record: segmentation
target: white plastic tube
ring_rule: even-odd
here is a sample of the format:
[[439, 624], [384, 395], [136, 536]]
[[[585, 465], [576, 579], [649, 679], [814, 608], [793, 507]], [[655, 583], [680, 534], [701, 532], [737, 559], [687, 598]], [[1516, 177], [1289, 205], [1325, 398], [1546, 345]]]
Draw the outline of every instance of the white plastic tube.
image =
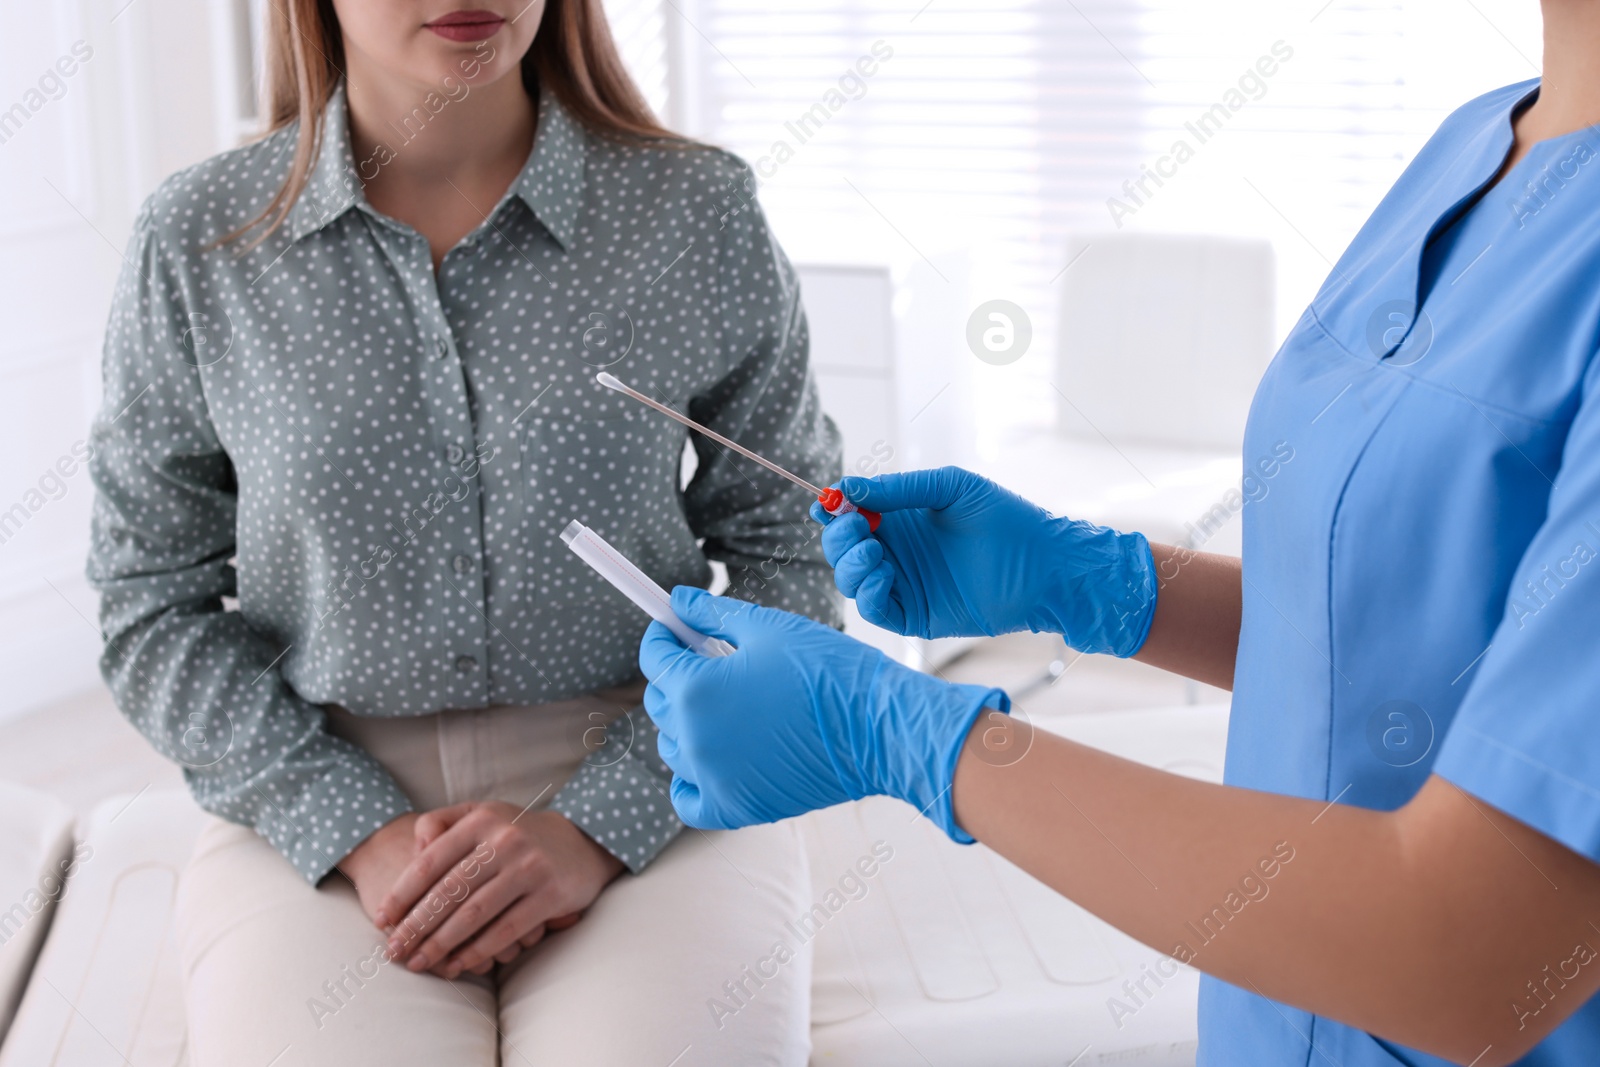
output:
[[707, 656], [729, 655], [735, 649], [723, 640], [702, 634], [686, 625], [673, 611], [670, 604], [670, 595], [593, 530], [574, 520], [561, 533], [561, 538], [575, 554], [654, 619], [666, 626], [687, 646]]

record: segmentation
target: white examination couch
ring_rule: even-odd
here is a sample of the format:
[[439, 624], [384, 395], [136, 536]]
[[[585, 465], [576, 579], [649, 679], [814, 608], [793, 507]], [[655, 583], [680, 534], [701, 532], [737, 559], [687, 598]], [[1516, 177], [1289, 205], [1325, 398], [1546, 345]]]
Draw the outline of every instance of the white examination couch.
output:
[[[904, 805], [880, 798], [803, 818], [817, 904], [843, 903], [819, 924], [814, 940], [813, 1063], [817, 1067], [1016, 1067], [1193, 1064], [1197, 976], [1183, 969], [1157, 987], [1146, 976], [1160, 957], [1055, 895], [982, 846], [956, 847]], [[14, 1022], [0, 1047], [0, 1067], [177, 1067], [185, 1063], [184, 1024], [172, 926], [174, 888], [199, 826], [200, 814], [183, 792], [151, 790], [106, 801], [75, 832], [82, 859], [53, 913], [40, 911], [0, 951], [0, 994], [27, 986]], [[1207, 779], [1220, 779], [1226, 707], [1204, 706], [1051, 718], [1040, 725], [1125, 756]], [[0, 784], [4, 846], [0, 853], [0, 888], [14, 901], [73, 850], [72, 820], [58, 804], [26, 790]], [[876, 846], [891, 857], [840, 895], [840, 879]], [[710, 1047], [698, 1059], [693, 1048], [676, 1067], [718, 1064]], [[1131, 1000], [1122, 985], [1143, 978], [1147, 994]]]
[[28, 981], [55, 910], [63, 872], [70, 868], [74, 842], [73, 814], [56, 799], [16, 785], [0, 782], [0, 910], [0, 976], [0, 1041], [6, 1033]]

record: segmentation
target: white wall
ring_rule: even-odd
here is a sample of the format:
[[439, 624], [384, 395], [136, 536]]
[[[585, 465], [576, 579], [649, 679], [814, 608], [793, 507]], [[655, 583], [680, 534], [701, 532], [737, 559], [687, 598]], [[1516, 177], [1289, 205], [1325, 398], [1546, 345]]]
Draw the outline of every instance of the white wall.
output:
[[100, 650], [94, 597], [83, 577], [91, 488], [86, 472], [72, 457], [74, 444], [85, 441], [99, 394], [99, 354], [109, 301], [137, 205], [162, 176], [215, 150], [210, 25], [205, 0], [53, 0], [48, 4], [7, 4], [5, 34], [0, 36], [0, 115], [11, 114], [0, 135], [0, 334], [0, 719], [99, 685], [95, 664]]

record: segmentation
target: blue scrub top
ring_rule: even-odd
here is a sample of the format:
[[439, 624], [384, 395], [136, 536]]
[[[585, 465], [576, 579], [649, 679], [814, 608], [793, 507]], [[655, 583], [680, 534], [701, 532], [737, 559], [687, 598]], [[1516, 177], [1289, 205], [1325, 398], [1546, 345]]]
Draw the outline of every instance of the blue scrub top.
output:
[[[1225, 774], [1233, 785], [1390, 811], [1406, 803], [1433, 772], [1576, 851], [1600, 862], [1600, 405], [1600, 374], [1594, 358], [1600, 326], [1600, 136], [1592, 128], [1543, 142], [1486, 193], [1512, 144], [1511, 119], [1538, 94], [1533, 80], [1487, 94], [1449, 116], [1363, 227], [1270, 365], [1254, 400], [1245, 437], [1246, 504], [1243, 510], [1243, 618]], [[1200, 1064], [1218, 1067], [1330, 1064], [1351, 1067], [1445, 1062], [1208, 978], [1202, 986]], [[1546, 1067], [1600, 1063], [1599, 997], [1582, 1008], [1521, 1063]], [[1600, 950], [1599, 932], [1583, 939]]]

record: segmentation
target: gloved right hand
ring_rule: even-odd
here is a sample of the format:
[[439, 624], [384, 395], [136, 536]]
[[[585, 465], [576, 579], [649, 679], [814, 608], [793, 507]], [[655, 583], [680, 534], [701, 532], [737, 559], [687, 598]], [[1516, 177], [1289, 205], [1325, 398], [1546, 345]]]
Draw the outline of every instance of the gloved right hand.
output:
[[841, 593], [854, 599], [863, 619], [893, 632], [916, 637], [989, 636], [1023, 630], [1060, 633], [1075, 650], [1131, 657], [1143, 643], [1154, 613], [1157, 585], [1153, 559], [1145, 537], [1055, 516], [989, 480], [961, 468], [949, 467], [865, 478], [847, 476], [838, 486], [853, 504], [883, 513], [875, 535], [858, 513], [832, 517], [814, 503], [810, 515], [825, 526], [821, 542]]
[[643, 703], [659, 730], [658, 755], [674, 771], [670, 798], [683, 821], [697, 828], [731, 828], [772, 821], [871, 795], [889, 795], [908, 802], [962, 844], [974, 839], [955, 822], [952, 794], [955, 771], [967, 738], [981, 714], [1009, 713], [1009, 700], [1002, 690], [950, 683], [899, 664], [875, 648], [805, 617], [681, 586], [672, 591], [672, 609], [690, 628], [733, 644], [733, 654], [711, 658], [691, 651], [662, 623], [652, 622], [640, 644], [639, 664], [650, 681]]

